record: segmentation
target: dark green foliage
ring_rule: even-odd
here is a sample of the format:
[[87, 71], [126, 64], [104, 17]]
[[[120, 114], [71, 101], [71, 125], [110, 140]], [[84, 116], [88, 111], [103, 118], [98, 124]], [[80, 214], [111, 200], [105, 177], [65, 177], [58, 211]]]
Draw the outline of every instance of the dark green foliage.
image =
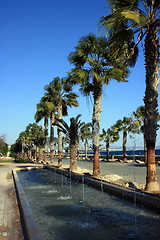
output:
[[17, 163], [32, 163], [32, 161], [28, 159], [25, 159], [17, 157], [18, 158], [15, 158], [14, 162]]
[[125, 78], [127, 77], [128, 71], [126, 67], [123, 63], [122, 59], [115, 58], [113, 59], [110, 58], [110, 52], [108, 52], [108, 39], [101, 37], [97, 37], [91, 34], [81, 38], [76, 48], [75, 47], [75, 52], [70, 53], [69, 58], [70, 63], [74, 64], [75, 68], [69, 72], [69, 80], [71, 84], [80, 84], [80, 90], [85, 94], [83, 95], [88, 95], [89, 93], [94, 92], [94, 81], [105, 84], [108, 84], [111, 79], [114, 79], [118, 81], [126, 81]]
[[22, 144], [20, 142], [16, 141], [16, 143], [15, 143], [11, 146], [10, 153], [11, 151], [10, 155], [11, 157], [15, 157], [18, 152], [19, 154], [22, 150]]
[[76, 144], [74, 143], [79, 142], [79, 140], [82, 134], [84, 134], [85, 129], [88, 129], [86, 128], [92, 125], [89, 123], [86, 124], [79, 119], [81, 117], [80, 113], [76, 118], [70, 118], [70, 125], [69, 125], [62, 119], [57, 119], [57, 121], [52, 125], [58, 126], [63, 133], [66, 134], [66, 135], [70, 142], [70, 144]]
[[75, 106], [75, 107], [79, 106], [77, 100], [78, 95], [73, 92], [72, 91], [72, 87], [70, 83], [64, 78], [60, 79], [59, 77], [56, 77], [52, 82], [44, 88], [46, 92], [43, 98], [44, 98], [44, 102], [47, 104], [49, 103], [54, 105], [54, 112], [57, 112], [60, 104], [61, 102], [62, 108], [62, 114], [63, 116], [67, 116], [68, 114], [68, 106], [70, 107]]
[[6, 155], [8, 151], [8, 144], [4, 142], [4, 141], [1, 137], [0, 139], [0, 153], [3, 153], [1, 154]]
[[39, 126], [35, 123], [31, 124], [29, 124], [26, 128], [26, 130], [20, 133], [18, 138], [15, 143], [11, 147], [11, 156], [13, 157], [18, 156], [16, 155], [22, 152], [22, 151], [27, 152], [28, 152], [29, 149], [33, 149], [34, 146], [41, 147], [43, 147], [45, 142], [45, 137], [44, 132], [42, 128], [42, 126]]

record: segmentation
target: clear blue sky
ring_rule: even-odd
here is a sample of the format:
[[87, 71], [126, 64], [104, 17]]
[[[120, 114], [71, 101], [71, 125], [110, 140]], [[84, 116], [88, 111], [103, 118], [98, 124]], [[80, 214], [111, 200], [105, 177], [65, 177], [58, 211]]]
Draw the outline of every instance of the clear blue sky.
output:
[[[100, 17], [108, 14], [105, 0], [61, 0], [57, 1], [51, 0], [0, 0], [0, 7], [0, 84], [1, 88], [0, 99], [0, 108], [1, 112], [0, 123], [0, 136], [5, 134], [7, 143], [12, 144], [18, 137], [20, 132], [24, 131], [27, 125], [34, 122], [34, 115], [36, 111], [36, 105], [40, 100], [44, 93], [44, 86], [50, 83], [54, 77], [66, 77], [68, 72], [72, 67], [67, 58], [70, 52], [74, 51], [74, 48], [81, 37], [91, 33], [100, 35], [102, 30], [98, 25]], [[116, 83], [114, 80], [110, 82], [109, 86], [105, 87], [102, 106], [103, 110], [101, 117], [101, 127], [106, 129], [125, 116], [129, 116], [138, 107], [143, 104], [143, 100], [145, 88], [145, 78], [143, 57], [140, 57], [135, 68], [131, 69], [131, 73], [128, 79], [128, 83]], [[87, 102], [85, 98], [81, 96], [79, 100], [80, 107], [69, 110], [69, 116], [66, 120], [79, 114], [82, 114], [82, 121], [90, 122], [92, 115], [92, 104]], [[136, 146], [143, 145], [142, 136], [136, 136]], [[129, 146], [133, 144], [133, 140], [129, 140]], [[160, 145], [159, 139], [156, 144]], [[121, 145], [120, 141], [117, 145]]]

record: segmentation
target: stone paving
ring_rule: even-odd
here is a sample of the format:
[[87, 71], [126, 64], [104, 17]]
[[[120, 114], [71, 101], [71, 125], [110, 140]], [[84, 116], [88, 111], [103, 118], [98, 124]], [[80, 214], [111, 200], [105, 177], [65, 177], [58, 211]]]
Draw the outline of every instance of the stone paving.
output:
[[0, 239], [7, 239], [7, 234], [8, 236], [7, 230], [7, 226], [11, 225], [11, 219], [9, 218], [10, 214], [10, 205], [11, 203], [9, 198], [8, 200], [7, 191], [10, 187], [13, 187], [13, 182], [8, 180], [7, 181], [7, 176], [8, 172], [7, 168], [1, 168], [0, 171]]

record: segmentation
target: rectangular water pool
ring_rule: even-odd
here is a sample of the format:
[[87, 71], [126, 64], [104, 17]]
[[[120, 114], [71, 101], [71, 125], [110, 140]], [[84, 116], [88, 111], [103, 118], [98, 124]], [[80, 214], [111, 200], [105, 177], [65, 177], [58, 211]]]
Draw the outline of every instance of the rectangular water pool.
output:
[[40, 230], [44, 240], [83, 240], [85, 239], [90, 240], [137, 239], [142, 240], [159, 239], [160, 235], [160, 215], [145, 209], [134, 203], [130, 203], [122, 199], [95, 189], [82, 183], [73, 181], [69, 178], [46, 169], [39, 170], [23, 171], [17, 172], [24, 191], [33, 213], [36, 222]]

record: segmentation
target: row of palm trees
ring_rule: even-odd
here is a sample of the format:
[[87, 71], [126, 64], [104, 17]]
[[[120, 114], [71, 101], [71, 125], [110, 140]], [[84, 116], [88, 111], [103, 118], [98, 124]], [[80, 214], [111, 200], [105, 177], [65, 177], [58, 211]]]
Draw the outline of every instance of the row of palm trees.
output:
[[[44, 119], [45, 139], [45, 155], [44, 159], [45, 163], [47, 160], [47, 156], [48, 136], [48, 120], [50, 117], [50, 152], [51, 150], [50, 162], [53, 163], [54, 141], [54, 128], [53, 123], [55, 122], [55, 118], [61, 120], [63, 116], [67, 116], [68, 114], [68, 107], [78, 106], [77, 95], [72, 91], [72, 87], [68, 82], [66, 79], [62, 78], [56, 77], [49, 85], [45, 86], [45, 93], [43, 97], [41, 99], [39, 104], [37, 104], [37, 111], [35, 115], [35, 119], [37, 123], [41, 120]], [[62, 164], [62, 157], [63, 151], [62, 144], [63, 146], [62, 139], [62, 132], [60, 126], [58, 128], [58, 166], [60, 167]], [[61, 125], [61, 123], [58, 124]]]
[[92, 145], [94, 154], [93, 167], [93, 175], [97, 177], [100, 173], [99, 154], [99, 148], [100, 126], [100, 115], [102, 111], [101, 107], [102, 97], [102, 88], [104, 84], [108, 85], [109, 81], [114, 79], [119, 82], [122, 81], [126, 82], [126, 79], [128, 72], [127, 66], [123, 62], [122, 58], [116, 59], [110, 59], [109, 54], [109, 47], [107, 39], [103, 37], [97, 37], [93, 35], [88, 35], [88, 36], [81, 38], [76, 47], [74, 52], [69, 55], [69, 59], [70, 63], [74, 64], [74, 68], [69, 72], [69, 80], [73, 85], [78, 84], [80, 85], [80, 90], [83, 95], [87, 96], [91, 95], [93, 98], [92, 124]]
[[[24, 131], [20, 133], [18, 138], [15, 143], [11, 146], [11, 153], [14, 154], [18, 155], [18, 157], [28, 159], [33, 159], [37, 158], [40, 162], [42, 160], [43, 154], [43, 150], [45, 142], [45, 133], [42, 127], [43, 126], [40, 126], [35, 123], [31, 124], [29, 124]], [[39, 152], [38, 154], [36, 153]]]
[[[139, 42], [144, 41], [144, 50], [146, 73], [146, 88], [144, 100], [144, 117], [142, 131], [144, 135], [147, 152], [147, 168], [146, 191], [159, 191], [159, 186], [156, 173], [155, 150], [157, 123], [158, 111], [157, 109], [158, 105], [157, 101], [158, 97], [158, 70], [159, 56], [158, 33], [160, 29], [159, 22], [159, 11], [160, 5], [158, 0], [145, 0], [141, 1], [133, 0], [126, 0], [125, 2], [120, 0], [109, 0], [111, 13], [109, 15], [101, 18], [101, 24], [106, 27], [108, 37], [97, 37], [91, 34], [80, 39], [76, 47], [74, 52], [70, 53], [68, 58], [70, 62], [74, 67], [70, 70], [66, 79], [57, 77], [48, 85], [45, 88], [45, 93], [37, 107], [35, 118], [38, 123], [43, 117], [44, 119], [46, 146], [48, 137], [48, 118], [50, 118], [50, 145], [51, 153], [53, 152], [54, 126], [55, 119], [59, 119], [57, 124], [58, 128], [58, 165], [61, 166], [62, 162], [62, 116], [67, 115], [67, 107], [78, 106], [77, 96], [73, 91], [73, 86], [78, 84], [82, 94], [86, 96], [92, 96], [93, 100], [92, 127], [92, 142], [94, 154], [93, 165], [93, 175], [96, 176], [100, 174], [99, 156], [100, 126], [100, 121], [102, 94], [103, 84], [107, 85], [112, 80], [127, 82], [126, 79], [129, 73], [129, 67], [134, 66], [138, 52], [138, 47]], [[131, 131], [131, 127], [136, 133], [136, 124], [130, 119], [124, 118], [123, 120], [119, 120], [115, 125], [116, 130], [125, 129], [125, 122], [129, 121], [123, 134], [124, 146], [124, 153], [127, 136], [127, 132]], [[45, 147], [45, 160], [46, 162], [47, 149]], [[53, 155], [50, 160], [53, 162]]]
[[[20, 134], [17, 142], [19, 147], [18, 152], [21, 152], [25, 158], [33, 159], [37, 158], [39, 162], [44, 159], [44, 162], [47, 162], [47, 155], [50, 151], [50, 164], [54, 164], [53, 157], [57, 143], [59, 144], [57, 138], [53, 137], [54, 126], [56, 126], [67, 136], [63, 137], [63, 145], [62, 149], [64, 149], [64, 143], [69, 144], [70, 150], [70, 169], [74, 171], [77, 167], [77, 152], [79, 145], [80, 138], [84, 142], [85, 150], [85, 158], [87, 159], [88, 140], [93, 138], [90, 129], [92, 125], [91, 123], [85, 123], [80, 121], [80, 114], [75, 118], [70, 118], [70, 126], [62, 119], [57, 119], [53, 123], [53, 119], [51, 119], [51, 131], [49, 139], [48, 136], [48, 132], [46, 135], [46, 131], [48, 131], [48, 128], [43, 130], [41, 125], [40, 127], [35, 123], [27, 126], [25, 131]], [[136, 116], [136, 120], [130, 117], [129, 118], [125, 117], [121, 120], [119, 120], [112, 126], [106, 130], [102, 129], [102, 133], [99, 140], [106, 142], [106, 154], [107, 160], [109, 157], [109, 151], [110, 143], [116, 142], [120, 138], [119, 133], [123, 130], [123, 160], [126, 161], [126, 153], [127, 133], [140, 133], [140, 130], [143, 126], [141, 122], [141, 118], [143, 117], [143, 113], [144, 107], [142, 106], [132, 113]], [[53, 142], [50, 145], [50, 150], [48, 148], [48, 142]], [[44, 157], [42, 153], [44, 147]], [[45, 124], [48, 120], [44, 119]], [[39, 149], [39, 152], [36, 156], [36, 154]], [[139, 116], [136, 114], [139, 113]], [[50, 141], [47, 140], [50, 139]]]
[[106, 31], [109, 33], [110, 42], [111, 58], [119, 57], [124, 51], [126, 54], [126, 62], [132, 57], [138, 54], [137, 47], [141, 41], [143, 44], [144, 55], [146, 75], [146, 86], [144, 99], [145, 109], [145, 117], [144, 124], [145, 140], [147, 152], [147, 168], [146, 187], [146, 191], [159, 191], [159, 186], [157, 178], [156, 170], [155, 157], [155, 150], [157, 125], [158, 111], [158, 90], [159, 80], [158, 76], [159, 64], [159, 36], [158, 36], [160, 29], [160, 14], [159, 10], [160, 8], [160, 4], [159, 0], [142, 0], [128, 0], [124, 1], [118, 0], [108, 0], [110, 10], [110, 14], [101, 18], [101, 24], [106, 27]]
[[[52, 125], [52, 127], [56, 126], [66, 135], [65, 139], [63, 136], [63, 144], [66, 139], [66, 143], [69, 144], [70, 154], [70, 170], [73, 171], [77, 168], [77, 152], [79, 144], [80, 139], [85, 142], [85, 151], [86, 155], [85, 157], [87, 160], [87, 152], [88, 140], [92, 138], [90, 127], [92, 126], [90, 122], [86, 124], [80, 120], [80, 114], [75, 118], [70, 118], [70, 126], [62, 119], [57, 119]], [[46, 144], [46, 128], [44, 131], [41, 126], [39, 126], [35, 123], [27, 126], [25, 131], [21, 133], [17, 141], [16, 147], [18, 146], [20, 147], [17, 152], [21, 152], [22, 157], [30, 159], [36, 159], [41, 162], [42, 160], [46, 161], [46, 152], [49, 153], [50, 151], [50, 164], [54, 164], [53, 159], [53, 155], [52, 151], [48, 150], [48, 145], [43, 155], [43, 149]], [[100, 141], [103, 140], [106, 144], [106, 154], [107, 160], [109, 157], [109, 151], [110, 143], [116, 142], [120, 138], [119, 133], [123, 130], [123, 160], [126, 161], [126, 153], [127, 133], [139, 133], [143, 127], [144, 111], [144, 106], [140, 106], [133, 114], [136, 118], [136, 119], [124, 117], [122, 120], [118, 120], [116, 123], [106, 130], [102, 129], [102, 134], [100, 134]], [[55, 147], [58, 142], [57, 138], [54, 137], [53, 141], [54, 148], [52, 149], [54, 153]], [[50, 135], [50, 140], [54, 136]], [[48, 138], [47, 141], [48, 144]]]
[[120, 137], [119, 134], [121, 131], [123, 135], [123, 147], [122, 145], [123, 153], [123, 160], [126, 161], [127, 159], [127, 153], [126, 155], [127, 147], [127, 134], [129, 133], [134, 134], [138, 134], [140, 133], [141, 123], [138, 117], [135, 119], [132, 117], [123, 117], [123, 119], [121, 120], [117, 120], [117, 122], [105, 131], [106, 130], [102, 129], [102, 133], [100, 136], [101, 140], [105, 140], [103, 141], [106, 142], [106, 157], [108, 160], [109, 156], [109, 151], [110, 143], [113, 143], [119, 140]]
[[[125, 78], [127, 76], [128, 70], [126, 65], [124, 65], [122, 59], [109, 60], [109, 53], [106, 38], [101, 37], [97, 37], [93, 35], [88, 35], [80, 40], [74, 52], [69, 55], [69, 61], [74, 64], [75, 67], [70, 71], [67, 79], [61, 79], [57, 77], [47, 86], [45, 88], [46, 92], [37, 106], [37, 112], [35, 116], [36, 122], [38, 122], [44, 117], [45, 120], [44, 123], [46, 131], [46, 144], [47, 146], [48, 130], [48, 124], [47, 119], [50, 115], [54, 116], [50, 122], [52, 127], [55, 119], [55, 115], [59, 119], [61, 120], [63, 116], [67, 115], [67, 106], [78, 106], [78, 103], [76, 99], [77, 95], [72, 92], [73, 85], [78, 84], [80, 85], [80, 89], [83, 94], [87, 96], [90, 94], [92, 94], [94, 102], [93, 106], [92, 123], [92, 135], [94, 156], [93, 167], [93, 175], [96, 176], [100, 174], [99, 155], [100, 120], [101, 107], [102, 95], [102, 88], [103, 84], [108, 84], [110, 80], [114, 79], [118, 81], [126, 81]], [[62, 139], [61, 122], [59, 122], [58, 129], [58, 166], [61, 166], [62, 152]], [[44, 106], [43, 112], [42, 110], [42, 106]], [[53, 136], [53, 132], [51, 135]]]

